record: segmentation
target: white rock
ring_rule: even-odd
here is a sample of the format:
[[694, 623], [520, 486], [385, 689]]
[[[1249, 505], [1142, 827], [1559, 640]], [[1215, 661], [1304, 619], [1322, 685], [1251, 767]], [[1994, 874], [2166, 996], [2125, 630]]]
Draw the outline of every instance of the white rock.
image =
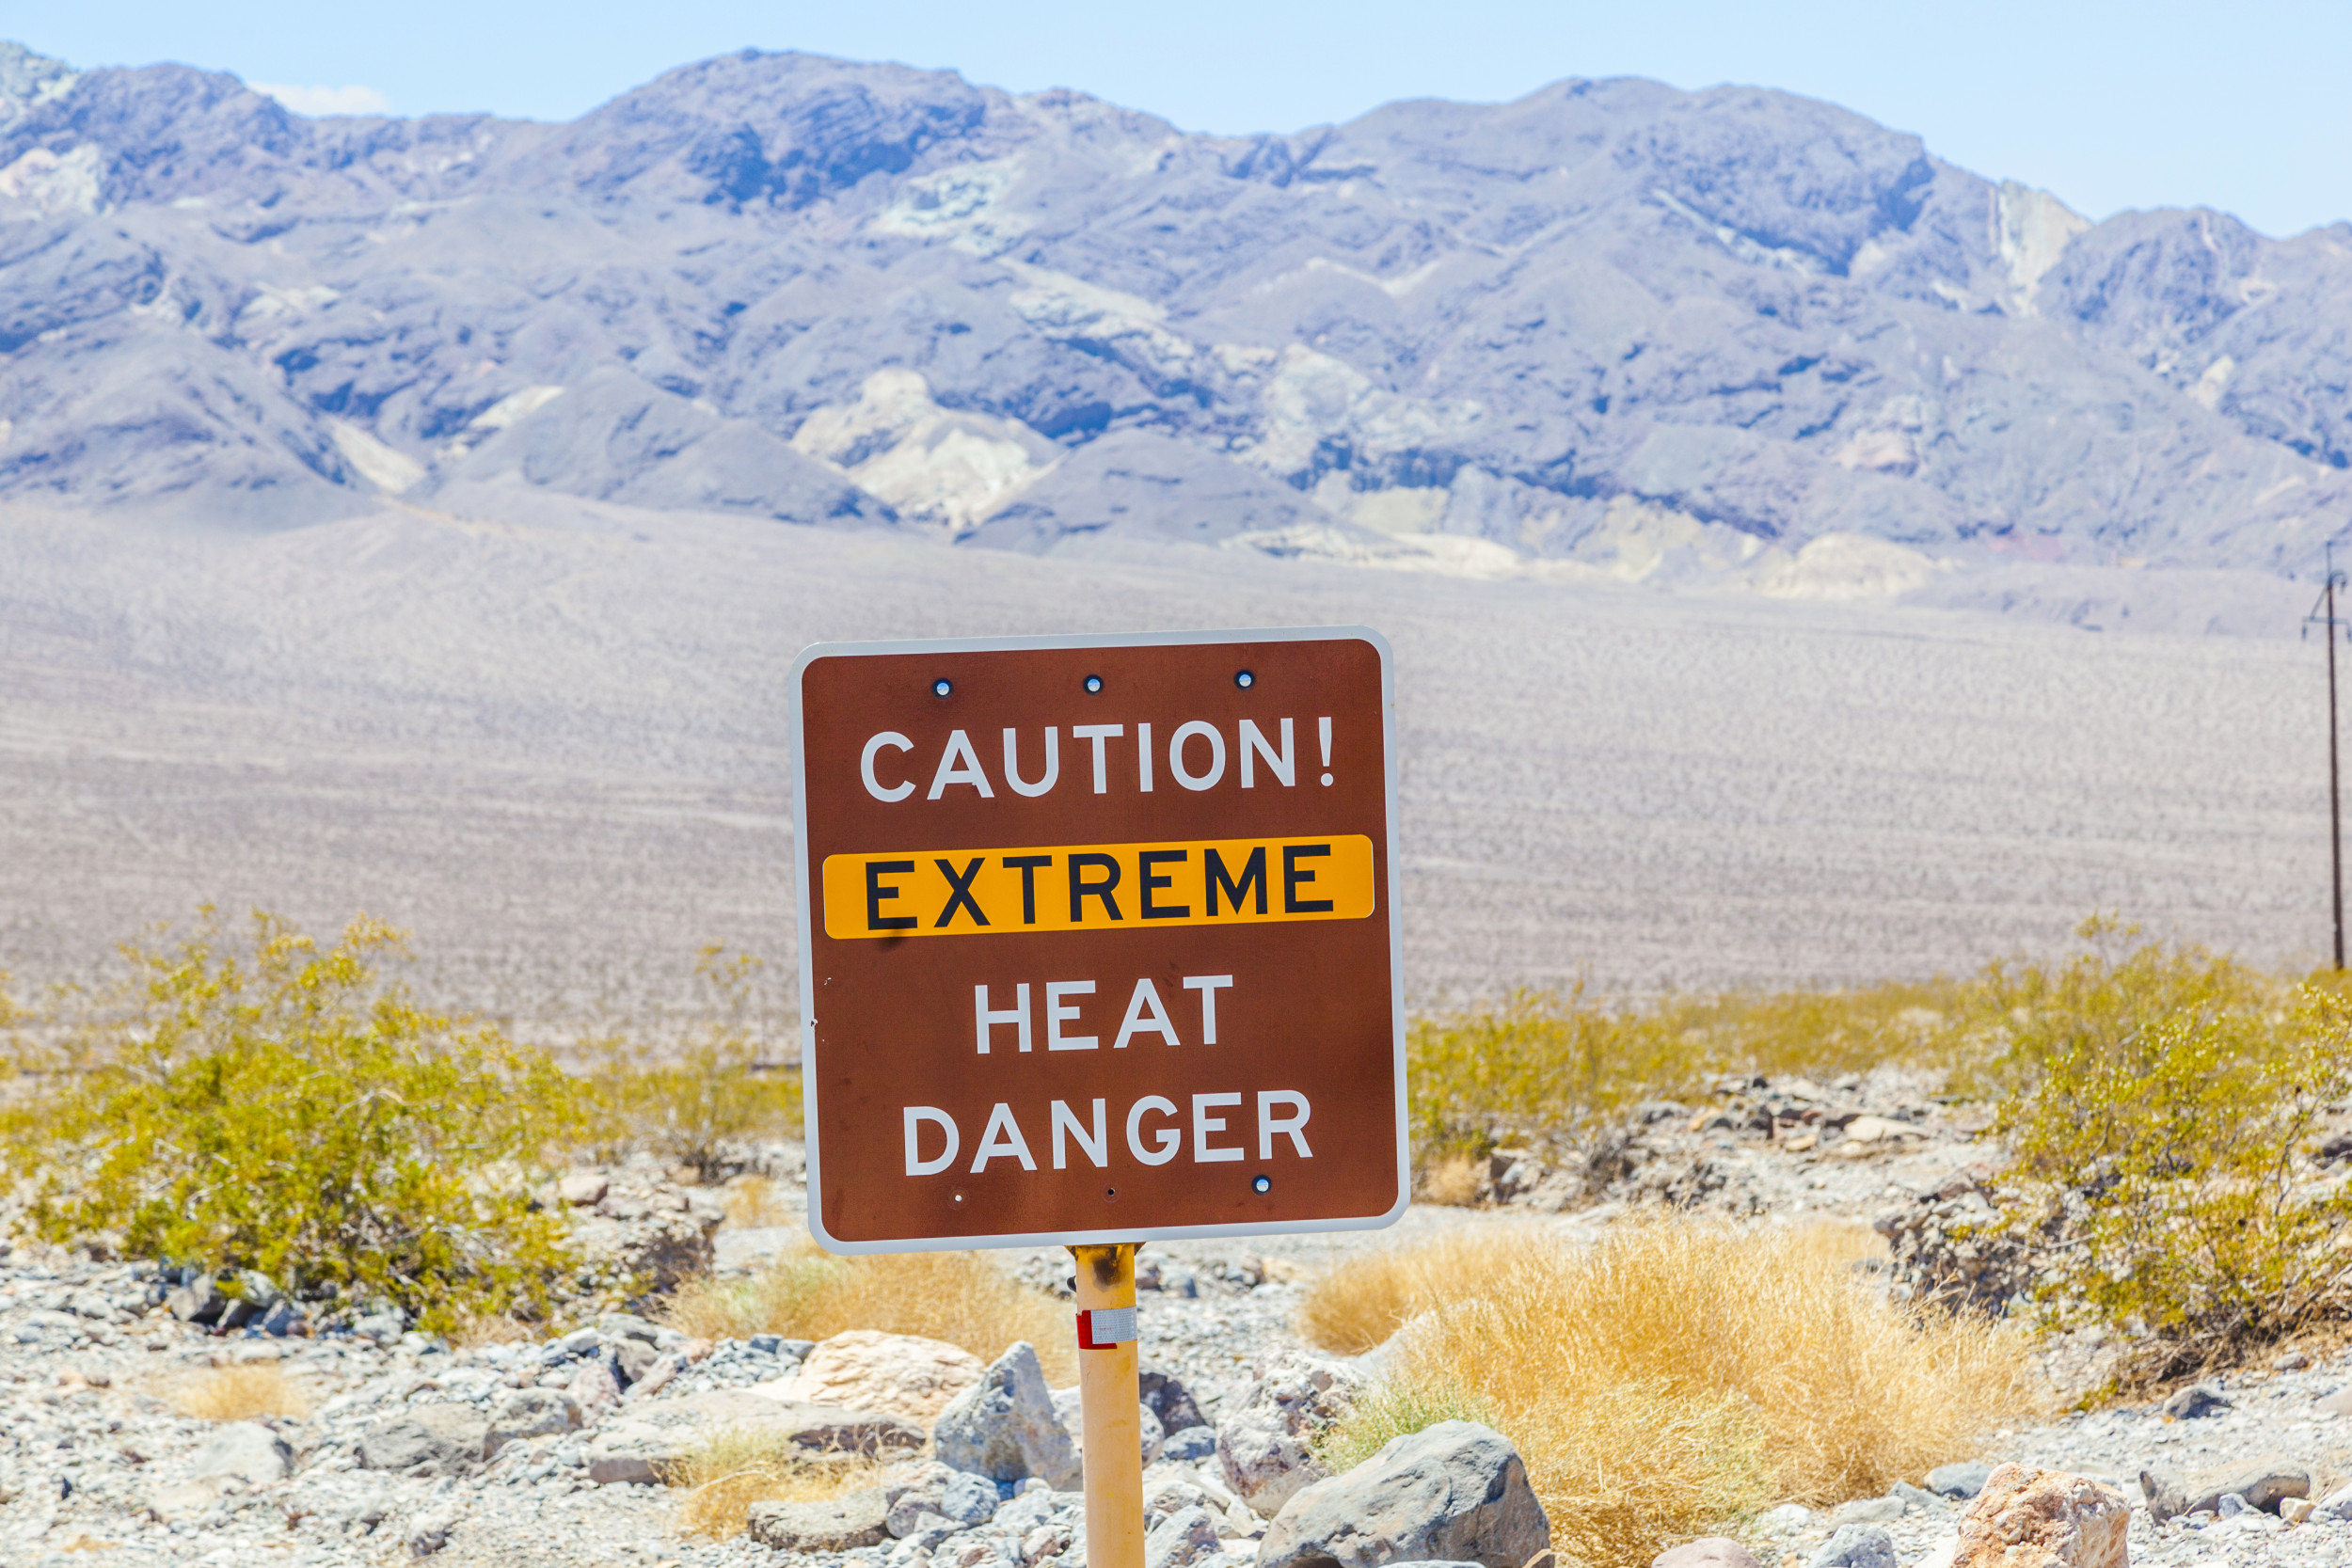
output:
[[1224, 1478], [1234, 1494], [1260, 1516], [1271, 1517], [1302, 1488], [1327, 1474], [1311, 1457], [1313, 1433], [1344, 1412], [1362, 1385], [1359, 1374], [1341, 1363], [1298, 1353], [1286, 1353], [1264, 1369], [1237, 1408], [1217, 1428], [1217, 1452]]
[[888, 1412], [930, 1423], [961, 1393], [979, 1382], [986, 1369], [978, 1358], [954, 1345], [920, 1337], [852, 1329], [818, 1343], [795, 1373], [759, 1386], [757, 1391], [785, 1400]]
[[196, 1450], [188, 1473], [190, 1479], [232, 1478], [258, 1487], [284, 1480], [293, 1466], [293, 1449], [270, 1429], [252, 1422], [238, 1422], [221, 1427]]

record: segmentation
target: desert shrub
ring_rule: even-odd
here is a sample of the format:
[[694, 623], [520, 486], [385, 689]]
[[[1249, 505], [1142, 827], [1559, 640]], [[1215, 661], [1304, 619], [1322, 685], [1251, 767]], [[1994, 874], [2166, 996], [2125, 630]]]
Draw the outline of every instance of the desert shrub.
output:
[[660, 1040], [643, 1034], [614, 1035], [599, 1043], [592, 1080], [611, 1139], [648, 1149], [711, 1180], [724, 1163], [727, 1144], [747, 1138], [797, 1138], [803, 1117], [798, 1064], [771, 1059], [755, 983], [762, 965], [756, 958], [713, 944], [700, 951], [694, 972], [704, 996], [699, 1018], [678, 1040]]
[[687, 1492], [676, 1515], [681, 1532], [720, 1540], [741, 1534], [750, 1507], [763, 1501], [814, 1502], [829, 1500], [872, 1481], [882, 1465], [855, 1455], [813, 1455], [789, 1440], [756, 1428], [724, 1427], [700, 1436], [662, 1470], [665, 1483]]
[[1589, 999], [1581, 984], [1564, 992], [1520, 990], [1502, 1001], [1418, 1019], [1408, 1032], [1408, 1085], [1417, 1157], [1425, 1168], [1489, 1150], [1502, 1136], [1558, 1147], [1581, 1144], [1639, 1100], [1688, 1096], [1724, 1071], [1827, 1074], [1864, 1070], [1892, 1060], [1941, 1060], [1952, 1037], [1947, 1015], [1963, 991], [1951, 981], [1884, 984], [1869, 988], [1676, 997], [1645, 1005], [1614, 1005]]
[[0, 1143], [25, 1187], [24, 1224], [56, 1242], [104, 1237], [130, 1254], [265, 1274], [290, 1293], [311, 1299], [334, 1293], [394, 1300], [437, 1327], [470, 1313], [536, 1308], [563, 1257], [556, 1222], [531, 1203], [525, 1169], [547, 1141], [574, 1135], [580, 1124], [576, 1088], [544, 1054], [420, 1008], [375, 968], [399, 935], [363, 917], [327, 950], [275, 917], [257, 913], [244, 941], [232, 940], [208, 914], [193, 937], [163, 951], [125, 948], [130, 975], [116, 993], [86, 998], [53, 1045], [18, 1048], [19, 1093], [0, 1117]]
[[2092, 926], [2093, 948], [2060, 965], [2002, 972], [1987, 980], [1987, 1016], [1996, 1018], [2003, 1049], [1987, 1062], [1983, 1076], [2010, 1091], [1998, 1103], [1998, 1129], [2010, 1145], [2024, 1196], [2008, 1223], [2034, 1230], [2048, 1250], [2041, 1302], [2053, 1323], [2089, 1314], [2139, 1340], [2128, 1376], [2153, 1380], [2203, 1370], [2352, 1307], [2352, 1184], [2325, 1178], [2307, 1157], [2326, 1105], [2352, 1092], [2352, 1004], [2330, 984], [2290, 985], [2200, 949], [2127, 944], [2131, 933]]
[[757, 1332], [818, 1340], [852, 1328], [916, 1335], [955, 1344], [990, 1361], [1017, 1340], [1033, 1343], [1049, 1376], [1059, 1384], [1074, 1378], [1076, 1370], [1073, 1322], [1066, 1305], [1021, 1283], [982, 1253], [950, 1251], [834, 1258], [810, 1249], [787, 1254], [747, 1279], [707, 1279], [682, 1286], [667, 1308], [666, 1321], [685, 1333], [704, 1338], [746, 1338]]
[[[1590, 1248], [1515, 1228], [1451, 1243], [1416, 1268], [1411, 1291], [1378, 1282], [1391, 1327], [1414, 1317], [1392, 1376], [1322, 1440], [1333, 1456], [1365, 1452], [1415, 1425], [1476, 1409], [1517, 1446], [1550, 1517], [1563, 1560], [1606, 1568], [1643, 1564], [1673, 1540], [1724, 1528], [1776, 1499], [1820, 1504], [1873, 1494], [1970, 1451], [1985, 1425], [2035, 1408], [2023, 1337], [2002, 1326], [1898, 1307], [1855, 1276], [1851, 1264], [1877, 1243], [1851, 1227], [1765, 1232], [1682, 1220], [1621, 1226]], [[1356, 1291], [1375, 1275], [1340, 1269], [1314, 1287], [1310, 1298]], [[1323, 1321], [1359, 1323], [1365, 1316], [1325, 1304]], [[1380, 1330], [1375, 1323], [1329, 1346], [1336, 1351]]]
[[211, 1421], [241, 1421], [262, 1416], [300, 1418], [308, 1414], [309, 1401], [304, 1389], [274, 1362], [197, 1370], [169, 1382], [162, 1392], [167, 1402], [183, 1415]]

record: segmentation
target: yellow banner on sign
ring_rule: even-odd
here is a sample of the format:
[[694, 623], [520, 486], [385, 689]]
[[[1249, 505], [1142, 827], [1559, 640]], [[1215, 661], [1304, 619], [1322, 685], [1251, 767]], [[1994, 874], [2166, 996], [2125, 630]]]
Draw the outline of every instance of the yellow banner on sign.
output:
[[1376, 907], [1373, 843], [1363, 834], [1316, 837], [830, 855], [822, 863], [822, 900], [826, 934], [837, 940], [1369, 918]]

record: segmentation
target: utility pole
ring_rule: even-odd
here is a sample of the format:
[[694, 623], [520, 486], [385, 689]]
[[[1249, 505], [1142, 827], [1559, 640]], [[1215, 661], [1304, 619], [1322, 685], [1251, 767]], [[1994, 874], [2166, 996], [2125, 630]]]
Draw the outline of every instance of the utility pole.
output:
[[2327, 645], [2331, 875], [2334, 968], [2341, 973], [2346, 966], [2344, 911], [2343, 847], [2341, 822], [2336, 650], [2336, 627], [2341, 624], [2334, 610], [2334, 595], [2342, 578], [2332, 570], [2332, 543], [2327, 546], [2325, 580], [2322, 594], [2313, 613], [2306, 616], [2305, 634], [2311, 623], [2322, 624]]

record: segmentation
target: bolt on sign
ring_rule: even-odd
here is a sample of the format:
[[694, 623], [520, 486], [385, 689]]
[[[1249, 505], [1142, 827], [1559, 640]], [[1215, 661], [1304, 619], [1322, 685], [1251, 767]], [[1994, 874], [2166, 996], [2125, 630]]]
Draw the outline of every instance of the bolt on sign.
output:
[[1393, 895], [1393, 701], [1387, 643], [1368, 628], [816, 645], [795, 663], [796, 812], [811, 1230], [831, 1250], [855, 1252], [1367, 1227], [1391, 1223], [1406, 1202], [1398, 922]]

